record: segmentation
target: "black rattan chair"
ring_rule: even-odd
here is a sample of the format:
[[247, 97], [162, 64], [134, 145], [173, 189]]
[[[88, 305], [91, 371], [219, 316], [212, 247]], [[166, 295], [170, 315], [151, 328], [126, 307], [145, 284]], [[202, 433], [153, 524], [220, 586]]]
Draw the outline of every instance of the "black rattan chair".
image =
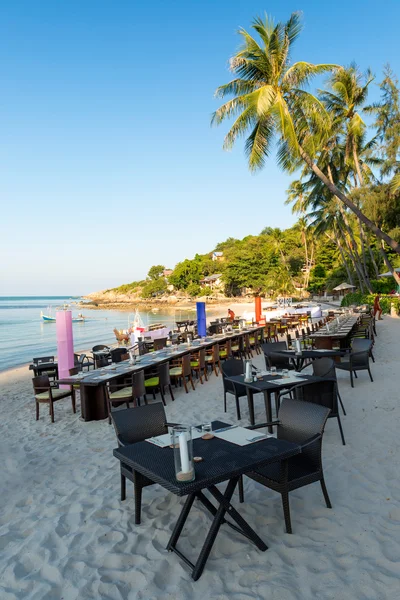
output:
[[[282, 403], [279, 412], [279, 420], [272, 425], [277, 425], [277, 438], [297, 443], [301, 446], [302, 452], [294, 457], [279, 463], [275, 463], [247, 475], [252, 479], [281, 494], [287, 534], [292, 532], [289, 501], [289, 492], [318, 481], [320, 482], [327, 507], [332, 508], [324, 480], [321, 451], [322, 447], [322, 438], [326, 421], [330, 412], [328, 408], [307, 402], [285, 399]], [[252, 426], [248, 429], [255, 429], [269, 425], [267, 424]], [[243, 494], [240, 500], [243, 501]]]
[[290, 359], [284, 356], [276, 354], [275, 352], [279, 352], [283, 350], [287, 350], [287, 346], [286, 341], [281, 341], [279, 342], [269, 342], [262, 344], [261, 348], [264, 354], [266, 367], [268, 371], [271, 367], [275, 367], [278, 369], [295, 369]]
[[247, 397], [247, 389], [244, 385], [232, 383], [225, 378], [237, 375], [242, 375], [244, 372], [244, 364], [243, 360], [231, 359], [226, 361], [222, 365], [223, 386], [224, 394], [224, 412], [227, 412], [227, 406], [226, 397], [227, 393], [234, 395], [236, 405], [237, 419], [241, 420], [240, 406], [239, 399], [242, 397]]
[[[116, 434], [119, 446], [131, 445], [149, 438], [167, 433], [168, 429], [164, 408], [161, 402], [129, 409], [124, 409], [112, 412], [112, 419]], [[121, 463], [121, 501], [126, 500], [126, 478], [134, 483], [135, 513], [135, 524], [140, 524], [141, 520], [141, 511], [142, 489], [150, 485], [154, 484], [154, 482], [125, 464]]]
[[146, 392], [149, 391], [153, 393], [153, 398], [155, 398], [155, 393], [159, 391], [162, 399], [163, 405], [166, 406], [165, 393], [167, 388], [174, 402], [174, 396], [172, 391], [171, 382], [169, 371], [169, 362], [158, 364], [157, 371], [144, 381]]
[[74, 354], [74, 366], [80, 369], [79, 370], [79, 371], [83, 371], [86, 367], [89, 372], [91, 365], [94, 369], [94, 360], [91, 360], [86, 354], [82, 353], [83, 354]]
[[291, 388], [291, 394], [294, 399], [320, 405], [330, 409], [329, 418], [335, 418], [337, 419], [343, 445], [345, 445], [345, 441], [338, 409], [337, 383], [335, 378], [330, 379], [326, 378], [316, 382], [304, 382]]
[[[355, 351], [352, 349], [348, 355], [348, 359], [335, 364], [337, 370], [338, 369], [348, 371], [350, 375], [351, 386], [354, 387], [353, 373], [357, 379], [357, 371], [367, 370], [369, 374], [372, 383], [373, 379], [370, 368], [369, 363], [370, 354], [372, 346], [372, 342], [367, 339], [357, 339], [359, 349], [361, 346], [360, 342], [363, 342], [363, 349]], [[353, 344], [357, 341], [354, 339]]]
[[[326, 357], [318, 359], [312, 361], [313, 375], [318, 376], [323, 378], [334, 379], [337, 381], [335, 366], [336, 363], [333, 359]], [[338, 385], [336, 385], [337, 395], [344, 415], [347, 415], [339, 392]]]

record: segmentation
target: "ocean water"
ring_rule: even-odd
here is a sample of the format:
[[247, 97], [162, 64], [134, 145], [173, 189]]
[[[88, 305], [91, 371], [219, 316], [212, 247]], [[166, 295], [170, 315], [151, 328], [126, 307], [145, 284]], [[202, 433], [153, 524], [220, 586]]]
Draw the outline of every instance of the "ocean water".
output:
[[[41, 311], [47, 315], [50, 309], [54, 317], [56, 307], [69, 303], [74, 317], [81, 313], [88, 318], [84, 323], [73, 323], [74, 348], [77, 352], [89, 349], [96, 344], [108, 344], [115, 343], [114, 327], [125, 330], [128, 326], [128, 319], [133, 320], [133, 312], [113, 310], [91, 310], [74, 304], [79, 298], [53, 296], [49, 297], [24, 297], [0, 297], [0, 371], [31, 362], [34, 357], [57, 355], [56, 324], [52, 322], [44, 322], [40, 315]], [[141, 311], [141, 316], [145, 325], [150, 323], [161, 322], [168, 326], [174, 327], [176, 320], [193, 319], [196, 312], [170, 309], [166, 309], [155, 313], [151, 311]]]

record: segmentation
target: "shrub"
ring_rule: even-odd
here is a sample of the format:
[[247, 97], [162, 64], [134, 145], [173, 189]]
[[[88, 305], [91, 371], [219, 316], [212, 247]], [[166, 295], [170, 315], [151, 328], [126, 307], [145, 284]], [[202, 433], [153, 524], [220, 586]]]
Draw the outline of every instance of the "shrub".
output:
[[[341, 306], [345, 306], [365, 304], [373, 306], [374, 302], [375, 296], [374, 294], [363, 294], [360, 292], [353, 293], [349, 293], [342, 299]], [[396, 296], [390, 295], [380, 295], [380, 303], [382, 310], [383, 314], [390, 314], [391, 308], [391, 304], [393, 304], [396, 312], [396, 314], [400, 315], [400, 298]]]
[[186, 291], [191, 297], [199, 296], [202, 291], [200, 286], [198, 284], [194, 283], [190, 283], [186, 289]]

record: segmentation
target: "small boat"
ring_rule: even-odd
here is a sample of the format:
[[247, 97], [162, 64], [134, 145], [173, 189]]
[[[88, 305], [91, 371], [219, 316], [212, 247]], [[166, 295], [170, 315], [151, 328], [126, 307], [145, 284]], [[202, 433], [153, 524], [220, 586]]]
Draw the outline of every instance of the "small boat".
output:
[[[54, 316], [46, 315], [41, 312], [41, 317], [44, 322], [56, 322], [56, 317]], [[76, 317], [72, 317], [72, 322], [83, 322], [85, 321], [85, 317], [81, 314], [80, 314]]]

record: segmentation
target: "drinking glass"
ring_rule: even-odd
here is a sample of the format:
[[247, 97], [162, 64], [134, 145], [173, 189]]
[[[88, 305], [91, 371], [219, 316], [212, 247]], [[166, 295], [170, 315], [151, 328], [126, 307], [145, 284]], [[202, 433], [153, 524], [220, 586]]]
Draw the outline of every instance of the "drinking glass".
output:
[[283, 378], [287, 378], [289, 377], [289, 373], [288, 369], [283, 369], [282, 372], [282, 376]]
[[277, 368], [275, 366], [271, 366], [270, 369], [271, 376], [272, 375], [276, 375], [277, 371]]
[[211, 422], [207, 422], [202, 424], [202, 439], [207, 440], [214, 438], [214, 434], [212, 432], [212, 426]]

